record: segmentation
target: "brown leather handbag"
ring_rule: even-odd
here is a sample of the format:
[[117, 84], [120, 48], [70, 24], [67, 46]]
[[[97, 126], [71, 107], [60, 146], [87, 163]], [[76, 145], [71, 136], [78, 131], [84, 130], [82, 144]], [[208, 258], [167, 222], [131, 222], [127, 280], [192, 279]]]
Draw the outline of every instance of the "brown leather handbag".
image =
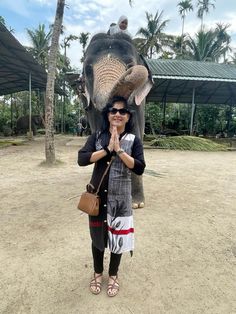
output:
[[91, 216], [98, 216], [99, 212], [100, 198], [98, 195], [99, 190], [103, 180], [108, 171], [111, 164], [114, 158], [112, 156], [112, 158], [108, 165], [107, 166], [99, 183], [97, 190], [95, 191], [94, 187], [91, 183], [86, 186], [86, 190], [88, 191], [82, 193], [80, 197], [79, 202], [77, 206], [78, 209], [86, 213]]

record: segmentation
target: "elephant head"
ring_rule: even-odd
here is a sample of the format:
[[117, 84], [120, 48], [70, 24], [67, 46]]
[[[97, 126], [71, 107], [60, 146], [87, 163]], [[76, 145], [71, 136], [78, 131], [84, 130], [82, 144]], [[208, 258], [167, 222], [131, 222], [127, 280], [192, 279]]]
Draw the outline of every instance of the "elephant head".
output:
[[96, 124], [91, 114], [89, 114], [89, 110], [97, 111], [101, 111], [109, 100], [114, 96], [121, 96], [125, 97], [130, 105], [140, 105], [152, 87], [152, 81], [149, 69], [143, 58], [141, 58], [133, 44], [131, 39], [128, 35], [121, 33], [110, 35], [102, 33], [96, 35], [92, 38], [88, 47], [85, 53], [83, 74], [84, 86], [84, 102], [88, 110], [88, 119], [93, 132], [99, 125], [99, 118]]

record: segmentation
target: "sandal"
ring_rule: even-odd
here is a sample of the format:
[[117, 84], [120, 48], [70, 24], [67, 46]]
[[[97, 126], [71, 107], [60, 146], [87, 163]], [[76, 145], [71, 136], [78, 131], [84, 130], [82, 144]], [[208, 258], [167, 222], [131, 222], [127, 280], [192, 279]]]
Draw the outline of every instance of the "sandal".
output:
[[[113, 297], [116, 296], [119, 290], [119, 284], [117, 280], [118, 278], [118, 276], [108, 276], [110, 277], [108, 278], [113, 280], [113, 283], [108, 284], [107, 289], [107, 294], [109, 297]], [[116, 278], [113, 278], [114, 277]]]
[[94, 272], [94, 278], [91, 280], [90, 285], [90, 290], [92, 293], [96, 295], [100, 293], [101, 291], [101, 282], [98, 282], [97, 279], [101, 277], [102, 277], [102, 273], [100, 274], [95, 275], [97, 274]]

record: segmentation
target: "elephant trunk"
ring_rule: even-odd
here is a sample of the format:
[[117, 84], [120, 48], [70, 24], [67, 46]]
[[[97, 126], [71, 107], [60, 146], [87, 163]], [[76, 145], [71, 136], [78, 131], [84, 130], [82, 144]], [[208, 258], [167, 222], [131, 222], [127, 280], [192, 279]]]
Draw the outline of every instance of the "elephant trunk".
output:
[[117, 82], [126, 70], [125, 64], [109, 54], [108, 55], [100, 59], [94, 66], [93, 72], [94, 74], [93, 98], [94, 105], [97, 109], [101, 111], [108, 101], [110, 97], [110, 93]]
[[117, 95], [118, 96], [122, 96], [128, 99], [132, 93], [135, 93], [140, 87], [144, 85], [148, 78], [148, 72], [146, 68], [144, 66], [140, 65], [135, 65], [127, 70], [122, 76], [117, 83], [116, 83], [111, 92], [110, 97]]

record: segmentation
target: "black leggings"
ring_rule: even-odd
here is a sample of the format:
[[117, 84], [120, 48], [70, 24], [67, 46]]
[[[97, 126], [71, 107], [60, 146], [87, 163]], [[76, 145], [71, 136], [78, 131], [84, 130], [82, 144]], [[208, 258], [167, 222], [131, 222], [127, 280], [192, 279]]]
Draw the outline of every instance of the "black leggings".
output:
[[[104, 251], [102, 251], [98, 250], [92, 243], [92, 250], [94, 265], [94, 269], [95, 273], [99, 274], [103, 272], [103, 267]], [[109, 271], [109, 276], [116, 276], [118, 272], [118, 270], [120, 263], [122, 254], [116, 254], [111, 252], [110, 258]]]

